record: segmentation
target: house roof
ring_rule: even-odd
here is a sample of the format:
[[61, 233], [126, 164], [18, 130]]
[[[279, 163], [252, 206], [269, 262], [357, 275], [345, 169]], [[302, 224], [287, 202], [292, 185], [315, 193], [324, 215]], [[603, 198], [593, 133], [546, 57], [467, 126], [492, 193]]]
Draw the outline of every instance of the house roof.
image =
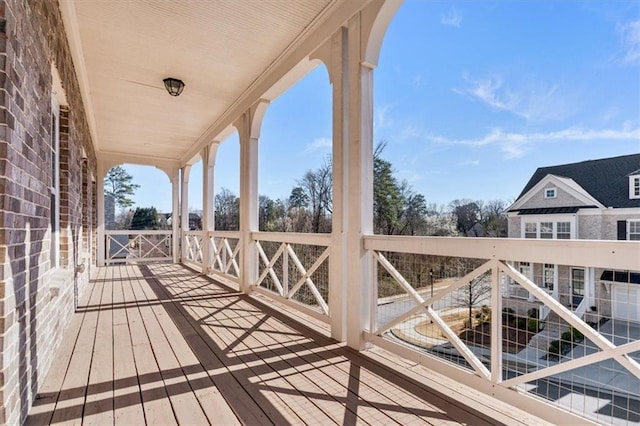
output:
[[519, 200], [546, 176], [551, 174], [557, 176], [572, 179], [592, 196], [606, 207], [621, 208], [640, 207], [640, 199], [629, 199], [629, 177], [640, 167], [640, 153], [622, 156], [547, 167], [542, 167], [537, 169], [518, 197]]
[[535, 208], [515, 209], [511, 211], [517, 211], [521, 215], [530, 215], [553, 214], [557, 214], [576, 213], [578, 210], [586, 208], [595, 208], [598, 206], [573, 206], [569, 207], [562, 207], [540, 208]]

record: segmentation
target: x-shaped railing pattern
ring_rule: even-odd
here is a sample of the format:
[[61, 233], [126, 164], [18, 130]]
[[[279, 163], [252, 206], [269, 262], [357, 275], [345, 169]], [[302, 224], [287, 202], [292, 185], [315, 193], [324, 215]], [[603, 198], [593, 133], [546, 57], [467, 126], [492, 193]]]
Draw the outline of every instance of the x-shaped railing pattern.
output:
[[187, 260], [193, 262], [198, 263], [202, 262], [203, 254], [201, 245], [202, 239], [201, 235], [193, 235], [185, 234], [184, 239], [186, 250]]
[[[214, 235], [209, 237], [209, 241], [211, 252], [213, 254], [210, 268], [223, 274], [230, 275], [236, 278], [238, 278], [240, 274], [238, 259], [240, 249], [239, 238], [219, 237]], [[235, 241], [235, 246], [232, 248], [230, 241], [231, 240]]]
[[[106, 234], [107, 242], [107, 261], [118, 261], [125, 262], [133, 260], [170, 259], [172, 256], [171, 234], [153, 234], [147, 235], [138, 233], [130, 240], [126, 234], [127, 242], [119, 241], [115, 235], [125, 235], [120, 233], [114, 235]], [[112, 250], [112, 244], [115, 244], [115, 251]], [[154, 241], [148, 237], [157, 237]]]
[[[326, 247], [324, 251], [320, 254], [311, 267], [307, 270], [299, 259], [291, 245], [286, 242], [282, 242], [271, 258], [268, 257], [259, 241], [256, 241], [257, 250], [264, 267], [263, 271], [258, 278], [255, 285], [257, 287], [263, 284], [268, 274], [276, 288], [279, 295], [289, 300], [305, 285], [311, 292], [317, 304], [325, 315], [329, 315], [329, 309], [327, 301], [325, 301], [311, 277], [323, 263], [329, 258], [330, 248]], [[276, 263], [283, 255], [288, 257], [294, 264], [300, 275], [300, 277], [294, 285], [289, 287], [288, 279], [287, 275], [284, 275], [282, 281], [273, 267]]]
[[[439, 328], [449, 341], [471, 366], [477, 375], [506, 387], [512, 387], [596, 363], [613, 358], [627, 369], [634, 377], [640, 378], [640, 364], [632, 358], [630, 354], [640, 350], [640, 340], [620, 345], [616, 345], [602, 335], [545, 291], [510, 265], [500, 260], [490, 260], [475, 269], [445, 288], [437, 290], [432, 297], [424, 299], [392, 264], [379, 251], [373, 251], [373, 255], [379, 265], [384, 268], [408, 297], [415, 301], [416, 305], [403, 314], [376, 329], [373, 335], [381, 336], [393, 328], [409, 320], [417, 314], [423, 313]], [[483, 363], [456, 334], [438, 314], [433, 308], [434, 304], [443, 299], [448, 295], [487, 273], [496, 274], [505, 274], [515, 281], [571, 326], [578, 330], [588, 339], [596, 345], [600, 351], [548, 367], [541, 367], [536, 370], [502, 381], [502, 374], [498, 372], [492, 375], [490, 371]], [[501, 344], [492, 344], [492, 356], [502, 360]], [[493, 307], [497, 314], [492, 315], [492, 321], [501, 321], [500, 309]], [[502, 327], [493, 327], [499, 332], [492, 342], [501, 342]], [[498, 281], [494, 276], [492, 292], [499, 292]], [[501, 370], [503, 365], [500, 361], [494, 364]]]

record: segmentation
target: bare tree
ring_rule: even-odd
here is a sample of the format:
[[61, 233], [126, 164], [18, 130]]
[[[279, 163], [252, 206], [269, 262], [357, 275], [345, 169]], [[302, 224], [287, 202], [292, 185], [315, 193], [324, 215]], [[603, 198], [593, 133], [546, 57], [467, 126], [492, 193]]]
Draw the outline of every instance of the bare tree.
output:
[[330, 161], [326, 161], [315, 171], [308, 170], [303, 177], [298, 183], [299, 187], [303, 189], [309, 203], [311, 218], [311, 232], [316, 233], [330, 231], [330, 222], [326, 221], [326, 216], [332, 214], [332, 167]]
[[459, 289], [455, 297], [456, 306], [468, 309], [468, 320], [469, 328], [472, 329], [473, 312], [473, 308], [483, 304], [490, 299], [491, 289], [490, 275], [484, 274], [483, 275], [470, 281], [468, 284]]
[[215, 195], [215, 228], [218, 230], [239, 230], [239, 198], [231, 191], [225, 188], [221, 188], [220, 192]]

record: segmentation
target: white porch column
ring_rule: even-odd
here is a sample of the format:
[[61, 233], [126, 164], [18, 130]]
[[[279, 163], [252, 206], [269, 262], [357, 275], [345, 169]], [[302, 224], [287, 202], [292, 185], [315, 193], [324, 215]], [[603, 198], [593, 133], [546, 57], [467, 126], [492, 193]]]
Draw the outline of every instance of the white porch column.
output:
[[180, 208], [181, 212], [180, 217], [181, 241], [182, 250], [181, 257], [183, 263], [187, 258], [187, 249], [186, 238], [184, 233], [189, 230], [189, 218], [188, 197], [189, 187], [188, 189], [189, 176], [191, 168], [191, 165], [187, 165], [182, 168], [181, 177], [181, 197]]
[[331, 336], [338, 341], [344, 341], [346, 333], [347, 285], [347, 271], [349, 267], [346, 247], [347, 239], [348, 217], [344, 210], [348, 203], [347, 195], [348, 191], [347, 180], [343, 177], [346, 170], [347, 147], [348, 131], [348, 85], [346, 79], [348, 70], [347, 57], [347, 28], [341, 28], [322, 46], [311, 57], [321, 59], [326, 66], [332, 86], [333, 119], [332, 172], [333, 181], [332, 194], [332, 234], [329, 263], [329, 310], [331, 330]]
[[203, 255], [202, 264], [202, 273], [207, 274], [212, 260], [212, 254], [211, 245], [209, 239], [209, 232], [214, 230], [214, 209], [213, 205], [214, 199], [214, 179], [215, 157], [219, 144], [216, 140], [212, 144], [205, 146], [201, 153], [201, 157], [203, 162], [203, 192], [202, 237], [202, 251]]
[[97, 256], [96, 263], [97, 266], [105, 266], [105, 260], [106, 256], [105, 249], [105, 208], [104, 185], [104, 179], [108, 170], [106, 170], [106, 166], [102, 161], [98, 161], [97, 170], [96, 194], [97, 198], [97, 248], [96, 252]]
[[180, 260], [179, 246], [180, 248], [180, 218], [180, 169], [172, 169], [171, 179], [172, 189], [172, 212], [171, 216], [172, 220], [172, 249], [173, 263], [178, 263]]
[[343, 190], [346, 196], [344, 200], [343, 211], [346, 222], [346, 250], [343, 254], [343, 268], [346, 272], [347, 302], [347, 344], [358, 351], [364, 347], [363, 331], [371, 324], [371, 298], [373, 282], [370, 253], [364, 249], [363, 236], [373, 234], [373, 67], [363, 61], [361, 14], [352, 18], [348, 24], [348, 41], [347, 76], [348, 104], [346, 112], [348, 143], [344, 150], [343, 175]]
[[241, 247], [240, 252], [240, 292], [250, 293], [250, 286], [257, 280], [258, 266], [258, 260], [256, 246], [251, 237], [251, 232], [258, 231], [258, 143], [261, 124], [269, 101], [261, 101], [244, 113], [235, 124], [239, 134], [240, 150], [240, 240]]

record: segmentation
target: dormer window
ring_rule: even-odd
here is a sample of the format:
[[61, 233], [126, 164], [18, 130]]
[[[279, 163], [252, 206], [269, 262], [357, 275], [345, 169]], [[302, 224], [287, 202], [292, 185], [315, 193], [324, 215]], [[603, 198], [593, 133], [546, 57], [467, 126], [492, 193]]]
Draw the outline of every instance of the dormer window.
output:
[[556, 188], [547, 188], [546, 190], [545, 188], [544, 197], [547, 198], [556, 198]]
[[632, 199], [640, 199], [640, 175], [633, 175], [629, 177], [629, 198]]

